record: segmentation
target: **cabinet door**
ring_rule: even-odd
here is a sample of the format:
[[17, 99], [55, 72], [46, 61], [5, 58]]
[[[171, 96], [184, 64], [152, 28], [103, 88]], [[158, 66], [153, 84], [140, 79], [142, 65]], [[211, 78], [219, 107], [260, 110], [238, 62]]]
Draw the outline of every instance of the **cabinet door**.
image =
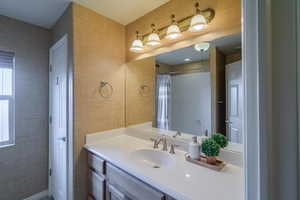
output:
[[106, 200], [131, 200], [130, 198], [126, 197], [127, 196], [115, 187], [109, 184], [107, 186], [107, 191]]
[[166, 200], [177, 200], [169, 196], [166, 196]]
[[96, 200], [104, 200], [104, 196], [105, 192], [104, 187], [104, 181], [105, 181], [103, 177], [102, 177], [93, 171], [91, 169], [89, 172], [90, 176], [89, 174], [89, 194]]
[[131, 200], [164, 200], [165, 198], [164, 194], [132, 176], [121, 170], [110, 164], [106, 164], [106, 170], [107, 174], [106, 178], [109, 184], [126, 194], [127, 198], [130, 197]]

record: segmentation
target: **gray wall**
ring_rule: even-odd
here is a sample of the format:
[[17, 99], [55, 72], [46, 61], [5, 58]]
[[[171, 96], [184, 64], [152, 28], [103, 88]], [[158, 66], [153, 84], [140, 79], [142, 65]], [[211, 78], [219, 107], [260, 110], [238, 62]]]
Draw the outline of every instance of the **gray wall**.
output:
[[48, 187], [48, 179], [47, 175], [48, 167], [48, 51], [51, 40], [51, 32], [47, 30], [28, 24], [5, 17], [0, 16], [0, 50], [14, 51], [16, 55], [15, 78], [15, 100], [16, 98], [15, 107], [15, 139], [16, 143], [13, 147], [0, 148], [0, 200], [20, 200], [47, 189]]
[[296, 0], [287, 1], [281, 0], [274, 0], [271, 5], [272, 25], [272, 99], [272, 133], [269, 134], [272, 135], [272, 158], [273, 162], [271, 180], [271, 184], [272, 190], [270, 199], [275, 200], [297, 200], [298, 198], [298, 147], [297, 112], [297, 52], [296, 17]]
[[63, 37], [66, 34], [68, 34], [69, 40], [69, 45], [72, 45], [68, 48], [72, 47], [73, 27], [73, 20], [72, 22], [73, 17], [72, 4], [70, 4], [63, 14], [58, 20], [52, 29], [52, 34], [53, 44]]

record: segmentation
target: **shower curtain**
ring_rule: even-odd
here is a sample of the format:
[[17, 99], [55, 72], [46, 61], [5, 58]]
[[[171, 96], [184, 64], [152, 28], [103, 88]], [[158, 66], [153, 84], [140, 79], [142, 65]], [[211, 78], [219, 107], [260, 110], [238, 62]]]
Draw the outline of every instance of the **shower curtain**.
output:
[[171, 76], [169, 75], [158, 75], [157, 78], [157, 128], [163, 129], [167, 130], [170, 129], [170, 114], [171, 86]]

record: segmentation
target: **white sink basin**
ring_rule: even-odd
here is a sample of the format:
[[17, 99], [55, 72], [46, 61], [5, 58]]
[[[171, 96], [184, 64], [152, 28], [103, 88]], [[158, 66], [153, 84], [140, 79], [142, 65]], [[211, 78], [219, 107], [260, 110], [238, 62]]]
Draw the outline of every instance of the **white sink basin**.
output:
[[159, 168], [169, 166], [175, 163], [175, 159], [170, 155], [168, 153], [156, 150], [144, 149], [139, 150], [133, 151], [131, 155], [133, 159], [143, 164], [152, 168]]

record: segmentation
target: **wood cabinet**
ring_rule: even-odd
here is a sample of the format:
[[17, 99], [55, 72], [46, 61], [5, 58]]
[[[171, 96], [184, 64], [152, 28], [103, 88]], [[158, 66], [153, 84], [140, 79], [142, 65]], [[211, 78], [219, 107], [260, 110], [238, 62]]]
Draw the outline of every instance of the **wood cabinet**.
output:
[[91, 170], [89, 170], [89, 192], [90, 196], [96, 200], [104, 200], [105, 198], [105, 178], [102, 176], [98, 174]]
[[91, 153], [89, 153], [88, 156], [88, 162], [89, 168], [96, 172], [96, 173], [100, 175], [104, 175], [105, 171], [104, 173], [105, 162], [104, 160], [97, 156]]
[[154, 188], [115, 166], [107, 162], [103, 159], [89, 152], [88, 160], [89, 170], [89, 199], [98, 200], [176, 200], [169, 197], [163, 193]]
[[112, 185], [108, 183], [107, 184], [106, 199], [107, 200], [130, 200], [130, 198], [125, 196], [127, 195], [123, 192], [122, 192]]
[[128, 199], [137, 200], [141, 199], [142, 200], [163, 200], [164, 198], [164, 194], [160, 192], [148, 185], [130, 175], [114, 166], [110, 164], [106, 165], [107, 172], [106, 179], [109, 184], [123, 193]]

